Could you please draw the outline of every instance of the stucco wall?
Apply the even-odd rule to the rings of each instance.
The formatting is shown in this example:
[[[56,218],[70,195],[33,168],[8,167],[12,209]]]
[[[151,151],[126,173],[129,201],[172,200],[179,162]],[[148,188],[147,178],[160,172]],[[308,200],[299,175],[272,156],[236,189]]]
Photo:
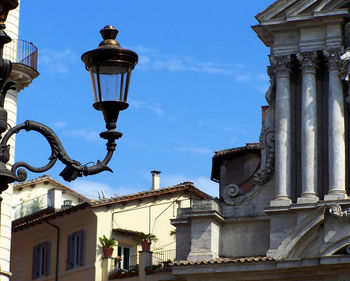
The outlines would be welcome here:
[[[97,224],[96,217],[90,208],[86,208],[48,221],[51,223],[59,226],[61,230],[59,258],[59,280],[64,281],[75,281],[77,280],[92,281],[100,280],[95,278],[95,266],[96,234],[95,230]],[[11,268],[13,276],[11,280],[15,281],[32,280],[32,263],[33,247],[43,242],[47,241],[51,241],[50,272],[49,276],[37,279],[35,280],[55,280],[56,244],[56,229],[44,223],[33,226],[17,232],[13,233],[12,256]],[[86,248],[85,261],[85,265],[68,270],[66,270],[67,251],[67,236],[74,232],[84,229],[86,231],[85,250]]]
[[[175,218],[178,207],[189,207],[191,204],[190,196],[187,194],[170,194],[172,195],[163,196],[156,198],[140,200],[134,200],[127,203],[118,203],[112,206],[93,208],[98,220],[96,247],[96,276],[103,276],[102,268],[103,260],[103,253],[98,238],[103,236],[112,237],[122,244],[133,245],[131,255],[135,255],[142,249],[139,247],[135,248],[135,242],[128,238],[124,235],[112,234],[112,230],[118,228],[129,230],[155,234],[160,241],[151,244],[151,251],[175,250],[176,242],[174,238],[170,235],[170,231],[176,228],[170,224],[170,219]],[[112,256],[117,256],[116,248]]]

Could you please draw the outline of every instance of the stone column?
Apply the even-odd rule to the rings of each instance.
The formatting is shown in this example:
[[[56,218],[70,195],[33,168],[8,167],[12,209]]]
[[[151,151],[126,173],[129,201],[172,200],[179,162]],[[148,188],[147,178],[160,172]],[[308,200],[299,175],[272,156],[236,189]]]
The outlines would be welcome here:
[[[291,115],[290,92],[290,56],[270,56],[271,68],[275,75],[276,81],[275,117],[275,156],[276,197],[270,202],[271,206],[281,206],[290,205],[291,183]]]
[[[316,86],[316,76],[317,54],[316,52],[305,52],[297,55],[297,57],[301,64],[302,72],[302,84],[301,107],[301,148],[302,156],[301,154],[302,168],[301,174],[302,182],[302,194],[300,198],[299,197],[297,203],[313,203],[318,201],[317,190],[317,145],[317,109]]]
[[[328,60],[329,76],[329,86],[328,109],[328,146],[329,168],[329,188],[328,193],[323,200],[334,200],[347,198],[345,187],[346,164],[345,133],[344,106],[344,97],[342,83],[339,74],[338,66],[340,58],[341,50],[337,49],[324,50],[324,54]]]

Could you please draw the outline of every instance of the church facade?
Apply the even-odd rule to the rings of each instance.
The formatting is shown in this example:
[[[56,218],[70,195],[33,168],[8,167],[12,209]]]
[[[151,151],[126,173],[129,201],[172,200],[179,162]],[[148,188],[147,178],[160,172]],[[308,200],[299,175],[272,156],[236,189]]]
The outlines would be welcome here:
[[[179,209],[177,218],[171,221],[177,230],[177,261],[173,268],[174,276],[187,280],[350,280],[350,253],[349,142],[350,129],[349,112],[350,11],[350,0],[277,0],[255,17],[259,23],[252,27],[260,39],[270,50],[268,71],[270,78],[270,87],[265,95],[268,104],[258,144],[248,144],[244,147],[217,151],[213,158],[212,179],[220,183],[220,199],[196,202],[191,208]]]

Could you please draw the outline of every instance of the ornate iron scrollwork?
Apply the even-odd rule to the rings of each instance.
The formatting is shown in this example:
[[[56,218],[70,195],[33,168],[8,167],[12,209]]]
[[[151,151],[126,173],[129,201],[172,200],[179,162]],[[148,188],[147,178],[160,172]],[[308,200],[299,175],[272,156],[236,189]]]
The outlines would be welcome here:
[[[0,144],[0,160],[3,164],[8,162],[9,158],[9,146],[7,143],[11,136],[23,130],[30,131],[35,131],[41,134],[48,142],[51,148],[51,156],[49,157],[49,161],[44,167],[34,167],[25,162],[18,162],[13,165],[11,171],[8,171],[5,179],[1,174],[1,172],[6,165],[0,165],[0,181],[10,183],[16,181],[25,181],[27,177],[27,173],[25,169],[37,173],[41,173],[46,171],[53,167],[58,159],[66,166],[60,174],[66,181],[73,181],[78,177],[90,175],[99,173],[103,171],[112,171],[107,165],[111,158],[116,146],[115,140],[121,137],[121,133],[115,132],[107,133],[109,132],[104,132],[104,136],[108,139],[107,146],[107,154],[103,161],[98,161],[95,165],[91,166],[82,165],[80,162],[71,159],[66,152],[61,142],[55,133],[46,125],[33,121],[28,120],[23,123],[12,128],[5,134]]]

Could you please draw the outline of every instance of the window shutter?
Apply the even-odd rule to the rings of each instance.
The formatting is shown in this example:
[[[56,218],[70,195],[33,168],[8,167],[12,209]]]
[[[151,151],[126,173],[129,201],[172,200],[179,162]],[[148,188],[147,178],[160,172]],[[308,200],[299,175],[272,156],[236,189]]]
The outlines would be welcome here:
[[[85,230],[81,230],[80,232],[79,230],[80,240],[80,246],[79,261],[79,265],[81,266],[85,264],[85,256],[86,248],[85,250],[86,242],[86,232]]]
[[[37,277],[37,246],[34,246],[33,248],[33,252],[32,267],[32,279],[36,279]]]
[[[67,238],[67,253],[66,268],[67,270],[72,268],[72,258],[71,254],[72,242],[72,235],[69,235]]]
[[[46,241],[48,242],[45,242],[46,251],[46,255],[44,260],[45,260],[44,270],[44,274],[45,276],[49,275],[50,271],[50,267],[51,253],[51,245],[50,241]]]

